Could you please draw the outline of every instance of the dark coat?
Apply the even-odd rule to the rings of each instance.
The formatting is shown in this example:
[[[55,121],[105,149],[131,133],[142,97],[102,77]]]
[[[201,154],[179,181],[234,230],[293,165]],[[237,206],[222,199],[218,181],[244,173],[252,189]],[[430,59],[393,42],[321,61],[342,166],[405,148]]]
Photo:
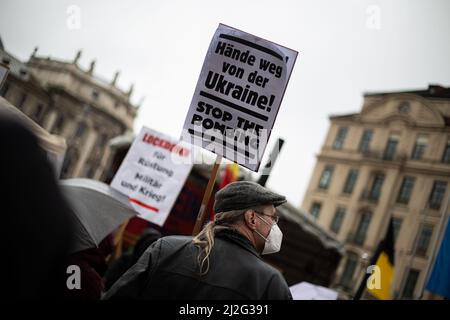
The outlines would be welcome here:
[[[148,228],[141,236],[133,249],[133,253],[125,253],[117,260],[112,263],[109,267],[104,276],[104,283],[105,291],[110,289],[115,282],[130,268],[138,261],[141,256],[150,245],[156,241],[162,236],[160,232],[152,228]]]
[[[188,300],[207,299],[231,299],[262,299],[266,300],[279,299],[292,299],[288,286],[279,271],[264,262],[248,239],[236,232],[226,230],[216,234],[215,243],[210,258],[210,268],[207,274],[202,277],[199,273],[199,266],[197,260],[199,250],[192,242],[192,237],[173,236],[161,238],[148,249],[144,253],[137,263],[115,283],[113,287],[105,294],[104,299],[184,299]]]

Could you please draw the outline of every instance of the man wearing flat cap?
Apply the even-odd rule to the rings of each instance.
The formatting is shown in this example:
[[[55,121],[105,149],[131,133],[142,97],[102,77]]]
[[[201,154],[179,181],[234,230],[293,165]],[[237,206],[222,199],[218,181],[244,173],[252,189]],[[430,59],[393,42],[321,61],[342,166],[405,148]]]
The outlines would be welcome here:
[[[196,237],[172,236],[162,238],[147,249],[136,264],[123,275],[104,296],[104,299],[182,299],[191,300],[195,299],[260,300],[292,299],[289,289],[280,272],[263,261],[260,255],[274,253],[280,250],[282,239],[282,233],[277,224],[279,218],[276,212],[276,207],[286,202],[285,197],[272,192],[256,183],[248,181],[238,181],[230,184],[216,193],[214,208],[216,213],[215,220],[207,224]]]

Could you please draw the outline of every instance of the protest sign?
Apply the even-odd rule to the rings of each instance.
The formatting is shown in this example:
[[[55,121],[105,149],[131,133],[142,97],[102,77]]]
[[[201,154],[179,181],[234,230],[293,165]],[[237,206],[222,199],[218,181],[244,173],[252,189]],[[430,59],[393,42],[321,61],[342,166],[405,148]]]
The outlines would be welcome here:
[[[136,138],[122,163],[111,184],[112,187],[128,196],[130,201],[140,217],[158,225],[162,226],[166,220],[175,201],[192,167],[192,161],[189,159],[192,154],[192,150],[190,146],[179,142],[166,135],[144,127]]]
[[[215,33],[209,47],[185,121],[182,135],[182,139],[204,148],[237,163],[254,171],[258,170],[263,155],[297,56],[298,52],[225,25],[220,24]]]

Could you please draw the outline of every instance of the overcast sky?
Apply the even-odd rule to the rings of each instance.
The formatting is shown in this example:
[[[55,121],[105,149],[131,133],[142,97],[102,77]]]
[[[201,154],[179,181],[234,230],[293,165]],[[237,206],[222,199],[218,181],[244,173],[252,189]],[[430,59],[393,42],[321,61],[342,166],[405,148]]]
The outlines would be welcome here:
[[[144,125],[174,136],[179,137],[209,43],[219,23],[223,23],[297,50],[299,55],[266,152],[267,156],[277,137],[283,137],[286,142],[267,185],[285,195],[296,205],[300,204],[329,125],[328,115],[360,111],[363,92],[405,90],[426,88],[430,82],[450,87],[450,0],[378,0],[250,1],[239,0],[215,1],[162,0],[158,1],[128,1],[2,0],[0,4],[0,35],[6,49],[21,59],[27,59],[35,46],[39,47],[38,55],[50,56],[57,59],[72,60],[78,49],[82,48],[81,66],[87,68],[92,59],[97,59],[95,74],[109,81],[116,70],[120,70],[119,86],[127,90],[132,82],[136,85],[132,101],[137,102],[145,95],[145,100],[135,124],[135,133]],[[73,20],[79,8],[80,24]]]

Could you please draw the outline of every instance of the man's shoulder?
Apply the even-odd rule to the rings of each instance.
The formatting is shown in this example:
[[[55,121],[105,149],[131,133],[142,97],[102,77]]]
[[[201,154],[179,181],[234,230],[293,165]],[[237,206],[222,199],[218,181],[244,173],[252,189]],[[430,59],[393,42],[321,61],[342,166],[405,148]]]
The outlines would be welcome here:
[[[188,245],[188,244],[192,243],[192,241],[193,237],[189,236],[173,235],[169,236],[166,236],[159,239],[160,245],[163,247],[176,248],[182,246]]]
[[[186,248],[189,248],[192,243],[192,237],[186,236],[180,236],[166,236],[159,239],[155,242],[149,247],[147,248],[146,253],[147,255],[151,255],[155,261],[171,256],[176,253],[178,256],[179,254],[181,259],[183,256],[182,252],[184,252]]]
[[[243,246],[235,243],[226,238],[217,238],[216,245],[220,245],[222,251],[224,247],[228,249],[232,248],[235,249],[233,253],[234,261],[239,264],[239,268],[240,268],[242,272],[249,271],[247,272],[253,273],[258,269],[259,276],[263,276],[268,279],[274,277],[282,277],[280,272],[275,268],[266,262],[262,257],[251,250],[247,249]],[[229,254],[229,252],[224,252],[224,254]]]
[[[193,237],[191,236],[176,235],[172,235],[168,236],[165,236],[159,239],[165,242],[172,243],[178,243],[192,241]]]
[[[267,277],[272,278],[283,278],[283,277],[280,271],[276,268],[267,262],[262,259],[258,261],[261,269],[264,270],[265,273]]]

